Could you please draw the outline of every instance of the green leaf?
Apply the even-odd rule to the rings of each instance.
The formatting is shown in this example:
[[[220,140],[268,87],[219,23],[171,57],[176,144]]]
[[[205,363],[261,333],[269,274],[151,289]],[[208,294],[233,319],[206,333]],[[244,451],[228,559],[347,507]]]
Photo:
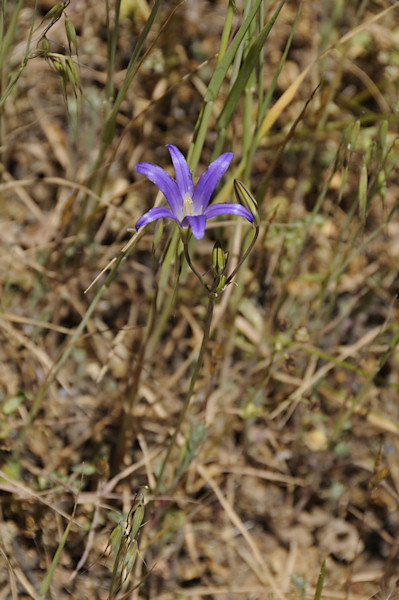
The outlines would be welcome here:
[[[320,600],[323,587],[326,570],[326,561],[324,560],[321,567],[315,593],[314,600]]]
[[[280,12],[286,1],[282,0],[271,18],[252,43],[235,82],[230,91],[222,111],[217,122],[217,128],[222,129],[226,127],[231,120],[237,104],[244,91],[249,78],[256,65],[265,42],[269,34],[277,19]]]
[[[10,398],[5,401],[4,402],[2,406],[2,411],[4,415],[8,416],[16,412],[20,404],[24,401],[25,397],[24,394],[19,394]]]
[[[216,98],[230,66],[234,59],[239,46],[241,43],[261,3],[261,0],[256,0],[251,11],[243,22],[237,33],[228,48],[223,58],[217,66],[212,77],[205,95],[204,100],[205,103],[209,102],[213,102]]]
[[[102,141],[107,145],[110,145],[113,139],[115,132],[116,120],[120,106],[126,95],[140,64],[139,57],[149,33],[156,15],[161,4],[161,0],[156,0],[152,8],[150,16],[143,29],[138,39],[133,53],[130,59],[126,72],[126,76],[119,90],[112,110],[106,121],[101,137]]]

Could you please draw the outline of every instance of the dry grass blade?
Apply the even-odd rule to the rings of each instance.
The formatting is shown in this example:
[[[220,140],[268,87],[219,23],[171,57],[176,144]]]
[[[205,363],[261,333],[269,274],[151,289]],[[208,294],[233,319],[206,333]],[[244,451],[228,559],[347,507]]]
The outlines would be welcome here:
[[[12,480],[3,470],[0,470],[0,489],[6,492],[14,494],[17,498],[31,500],[36,500],[40,504],[47,506],[52,510],[60,515],[65,519],[70,520],[70,515],[52,503],[48,501],[42,496],[36,493],[26,486],[17,481]],[[79,527],[81,526],[78,521],[74,520],[73,523]],[[3,479],[9,484],[7,485],[1,480]]]
[[[270,587],[274,594],[281,600],[284,598],[270,570],[259,551],[253,539],[246,528],[244,524],[228,501],[222,493],[219,487],[207,472],[206,468],[202,465],[198,464],[196,467],[199,474],[203,479],[211,488],[232,523],[240,532],[252,552],[254,558],[257,563],[260,570],[257,570],[257,574],[261,574],[263,579],[262,583]]]
[[[12,600],[18,600],[17,588],[16,584],[16,580],[13,568],[10,562],[2,548],[0,548],[0,554],[2,558],[5,562],[6,563],[9,575],[9,580],[12,598]]]
[[[0,290],[0,490],[2,494],[0,576],[4,598],[35,598],[47,574],[48,595],[60,600],[116,596],[144,600],[250,597],[341,599],[394,598],[398,591],[396,534],[399,530],[399,471],[398,336],[399,176],[398,119],[397,2],[282,2],[207,0],[173,3],[166,2],[19,0],[0,9],[0,59],[1,237]],[[200,240],[177,227],[167,212],[171,189],[187,223],[198,223],[188,170],[167,160],[169,143],[179,148],[193,170],[193,186],[206,196],[218,178],[209,215],[221,213],[220,202],[233,203],[228,213],[210,219]],[[143,517],[143,505],[122,530],[122,546],[105,553],[110,538],[145,486],[151,490]],[[322,556],[327,558],[323,590],[316,590]],[[254,226],[236,217],[241,205],[253,214]],[[265,27],[277,5],[282,9],[269,34]],[[153,208],[147,226],[134,231],[139,218]],[[151,182],[135,171],[137,163],[146,163]],[[227,171],[218,171],[228,152],[234,155]],[[210,291],[215,308],[211,318],[206,309]],[[75,505],[74,525],[65,530]]]
[[[336,50],[337,46],[341,46],[350,40],[355,36],[364,31],[374,23],[386,16],[392,11],[397,9],[398,5],[392,5],[379,13],[362,24],[356,27],[343,36],[308,65],[292,83],[267,113],[261,125],[258,136],[259,140],[265,137],[284,110],[294,99],[301,85],[311,70],[317,63],[331,52]]]

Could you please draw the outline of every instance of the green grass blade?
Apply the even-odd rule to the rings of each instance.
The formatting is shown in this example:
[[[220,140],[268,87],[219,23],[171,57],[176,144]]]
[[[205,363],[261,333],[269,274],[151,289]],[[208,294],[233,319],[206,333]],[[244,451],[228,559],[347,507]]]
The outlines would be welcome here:
[[[107,44],[107,51],[108,55],[107,64],[107,79],[105,91],[106,101],[111,101],[114,94],[114,86],[113,79],[114,73],[117,42],[119,30],[119,20],[121,0],[116,0],[114,10],[114,26],[112,32],[110,31],[109,16],[109,7],[107,4],[107,16],[108,24],[107,31],[108,35]]]
[[[10,45],[14,35],[17,23],[18,16],[24,4],[24,0],[20,0],[12,13],[11,21],[6,29],[6,34],[2,40],[0,54],[0,70],[3,68],[8,52]]]
[[[316,587],[314,598],[314,600],[320,600],[323,587],[326,570],[326,561],[324,560],[321,567]]]
[[[269,34],[277,19],[280,12],[286,1],[282,0],[276,10],[271,19],[261,31],[251,45],[247,55],[241,68],[238,77],[229,94],[223,109],[217,121],[217,128],[221,129],[225,128],[232,118],[235,108],[245,89],[247,83],[256,65],[265,42]]]
[[[288,53],[290,49],[296,28],[299,18],[301,12],[302,0],[301,0],[298,6],[298,8],[286,45],[278,66],[275,73],[271,84],[260,107],[258,115],[257,123],[259,127],[262,122],[271,100],[273,94],[275,90],[278,78],[286,61]]]
[[[251,23],[255,16],[261,2],[261,0],[257,0],[248,16],[244,20],[242,24],[226,52],[223,58],[217,66],[209,84],[204,100],[206,102],[214,101],[218,94],[221,86],[226,76],[227,72],[235,57],[237,51]]]
[[[102,136],[102,141],[109,145],[113,140],[116,120],[120,107],[126,95],[140,64],[139,57],[152,26],[161,3],[161,0],[156,0],[149,17],[140,35],[133,53],[128,64],[126,76],[117,95],[113,108],[105,124]]]
[[[55,570],[61,556],[63,550],[71,528],[74,519],[77,506],[76,502],[70,519],[60,542],[50,566],[46,573],[40,588],[40,600],[44,600],[46,598]]]

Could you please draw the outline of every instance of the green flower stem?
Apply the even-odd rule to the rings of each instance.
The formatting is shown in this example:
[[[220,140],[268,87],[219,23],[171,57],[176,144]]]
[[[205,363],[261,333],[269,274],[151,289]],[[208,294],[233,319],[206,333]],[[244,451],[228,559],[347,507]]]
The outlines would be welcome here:
[[[203,337],[197,361],[191,379],[188,391],[173,434],[171,439],[165,456],[162,463],[160,471],[158,475],[156,486],[154,493],[155,494],[159,491],[162,485],[164,472],[175,443],[191,401],[194,389],[196,383],[202,366],[207,345],[209,338],[212,319],[216,296],[214,293],[209,293],[208,298],[208,305]]]
[[[208,288],[201,275],[196,268],[193,263],[190,256],[188,245],[188,241],[186,238],[183,242],[184,251],[185,257],[190,268],[195,275],[199,280],[202,286],[209,291]]]
[[[253,248],[255,244],[259,234],[259,226],[255,226],[255,230],[253,238],[250,243],[247,249],[244,253],[242,257],[239,261],[234,269],[230,274],[226,280],[225,285],[225,287],[229,285],[249,255]]]

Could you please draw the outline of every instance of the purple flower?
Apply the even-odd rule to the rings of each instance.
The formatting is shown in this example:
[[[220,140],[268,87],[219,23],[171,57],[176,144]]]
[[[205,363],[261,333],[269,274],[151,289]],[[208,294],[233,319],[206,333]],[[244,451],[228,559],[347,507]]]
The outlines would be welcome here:
[[[136,231],[141,227],[155,220],[166,218],[174,219],[180,227],[185,228],[190,227],[196,239],[201,239],[204,235],[207,219],[221,215],[231,214],[245,217],[248,221],[253,222],[253,215],[242,205],[235,203],[216,203],[209,206],[211,195],[230,164],[234,154],[228,152],[223,154],[213,161],[201,176],[195,188],[186,160],[178,148],[173,145],[167,145],[174,166],[176,179],[172,178],[164,169],[156,165],[145,162],[137,164],[134,170],[144,175],[158,187],[167,200],[169,207],[154,207],[147,212],[137,221]]]

